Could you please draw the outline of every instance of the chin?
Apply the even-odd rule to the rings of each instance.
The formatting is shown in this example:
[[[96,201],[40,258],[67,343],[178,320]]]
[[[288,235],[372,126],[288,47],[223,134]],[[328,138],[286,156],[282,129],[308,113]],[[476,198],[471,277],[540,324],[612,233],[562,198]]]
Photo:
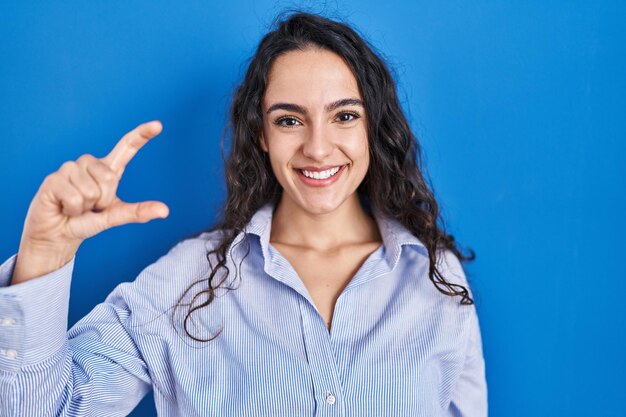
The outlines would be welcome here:
[[[303,208],[307,213],[315,215],[322,215],[326,214],[331,213],[337,208],[335,207],[328,207],[310,206],[306,206],[308,207],[303,207]]]
[[[301,208],[308,213],[318,215],[326,214],[334,212],[342,206],[343,201],[333,201],[328,200],[324,201],[312,201],[302,202],[300,205]]]

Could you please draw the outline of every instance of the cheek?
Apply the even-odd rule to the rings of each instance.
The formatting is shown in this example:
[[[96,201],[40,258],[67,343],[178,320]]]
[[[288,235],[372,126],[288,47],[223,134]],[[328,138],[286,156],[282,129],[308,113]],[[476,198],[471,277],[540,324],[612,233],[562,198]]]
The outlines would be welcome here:
[[[268,149],[268,155],[273,173],[280,184],[284,187],[285,178],[289,175],[286,173],[291,165],[291,161],[293,154],[285,142],[277,139],[278,138],[269,138],[266,142]]]
[[[369,144],[367,138],[362,135],[355,135],[355,136],[344,142],[344,151],[348,156],[355,164],[364,165],[369,165]]]

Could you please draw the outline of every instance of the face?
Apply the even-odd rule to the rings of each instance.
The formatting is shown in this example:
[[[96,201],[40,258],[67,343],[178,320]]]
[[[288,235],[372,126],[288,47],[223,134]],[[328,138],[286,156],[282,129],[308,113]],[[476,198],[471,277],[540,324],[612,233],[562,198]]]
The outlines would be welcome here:
[[[369,163],[366,117],[357,82],[349,68],[339,55],[329,51],[312,48],[304,51],[293,51],[280,56],[274,62],[268,75],[268,83],[263,100],[263,133],[260,139],[260,147],[268,153],[273,171],[283,190],[281,205],[287,204],[294,209],[300,209],[312,214],[324,214],[338,209],[348,202],[353,203],[358,200],[356,190],[366,175]]]

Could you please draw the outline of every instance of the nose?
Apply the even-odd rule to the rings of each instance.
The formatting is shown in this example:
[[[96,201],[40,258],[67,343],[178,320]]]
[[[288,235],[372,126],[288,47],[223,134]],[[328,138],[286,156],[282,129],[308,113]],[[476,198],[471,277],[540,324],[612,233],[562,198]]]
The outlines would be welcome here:
[[[308,130],[302,149],[304,155],[310,159],[321,162],[331,154],[334,147],[333,141],[330,136],[332,134],[327,130],[320,126],[309,125],[311,126]]]

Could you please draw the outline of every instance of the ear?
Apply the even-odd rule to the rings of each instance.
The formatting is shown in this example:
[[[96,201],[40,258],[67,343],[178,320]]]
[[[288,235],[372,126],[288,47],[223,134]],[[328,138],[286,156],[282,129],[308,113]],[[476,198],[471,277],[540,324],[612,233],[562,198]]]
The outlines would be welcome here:
[[[268,151],[268,147],[265,139],[263,134],[262,132],[259,136],[259,144],[262,150],[267,153]]]

